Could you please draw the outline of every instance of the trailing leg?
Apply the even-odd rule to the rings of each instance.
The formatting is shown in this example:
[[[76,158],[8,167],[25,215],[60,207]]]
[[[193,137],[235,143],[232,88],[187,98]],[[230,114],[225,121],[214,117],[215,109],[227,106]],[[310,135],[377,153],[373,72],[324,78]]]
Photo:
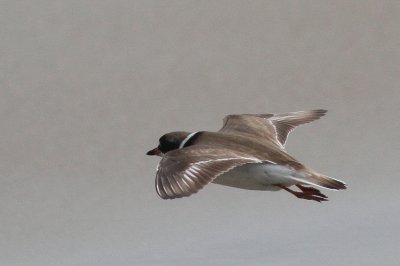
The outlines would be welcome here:
[[[314,190],[304,191],[299,192],[297,191],[292,190],[287,187],[280,185],[276,185],[279,187],[287,191],[292,194],[298,198],[309,200],[312,200],[320,202],[325,201],[327,201],[327,197],[318,191],[318,189],[316,193]]]
[[[319,196],[325,198],[326,198],[328,197],[323,194],[317,189],[313,187],[307,187],[303,185],[298,184],[296,185],[302,192],[307,193],[312,193],[314,195]]]

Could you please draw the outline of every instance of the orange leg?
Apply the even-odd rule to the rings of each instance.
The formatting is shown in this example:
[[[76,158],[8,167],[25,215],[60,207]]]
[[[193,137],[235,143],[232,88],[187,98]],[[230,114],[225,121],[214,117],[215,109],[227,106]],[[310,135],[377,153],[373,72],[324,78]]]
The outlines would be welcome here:
[[[317,189],[313,187],[307,187],[303,185],[298,184],[296,185],[302,192],[307,193],[312,193],[314,195],[319,196],[325,198],[326,198],[328,197],[323,194]]]
[[[327,201],[327,197],[321,193],[320,194],[319,190],[312,188],[310,190],[306,190],[310,188],[308,187],[304,187],[300,185],[302,187],[306,189],[299,192],[292,190],[287,187],[280,185],[276,185],[279,187],[287,191],[292,194],[298,198],[302,198],[302,199],[318,201],[318,202]]]

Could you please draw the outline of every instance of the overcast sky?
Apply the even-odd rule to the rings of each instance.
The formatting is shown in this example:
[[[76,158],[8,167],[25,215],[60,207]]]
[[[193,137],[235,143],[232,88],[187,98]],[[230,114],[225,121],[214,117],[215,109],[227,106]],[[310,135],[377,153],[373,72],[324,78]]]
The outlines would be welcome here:
[[[4,1],[0,5],[0,265],[328,265],[396,265],[400,260],[399,249],[400,199],[399,190],[400,75],[400,5],[397,1],[73,1]],[[300,161],[323,173],[347,181],[348,191],[324,191],[331,201],[322,204],[298,199],[286,192],[248,191],[211,184],[189,198],[165,201],[159,198],[154,188],[155,171],[159,158],[146,156],[146,152],[157,145],[158,139],[164,133],[177,130],[219,130],[225,115],[233,113],[274,113],[313,109],[328,108],[327,117],[297,129],[288,137],[287,150]]]

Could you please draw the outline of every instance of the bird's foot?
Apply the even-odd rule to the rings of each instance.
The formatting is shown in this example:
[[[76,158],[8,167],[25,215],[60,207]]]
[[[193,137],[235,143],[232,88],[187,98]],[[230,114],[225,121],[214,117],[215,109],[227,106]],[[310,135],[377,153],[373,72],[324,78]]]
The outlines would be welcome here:
[[[328,201],[327,196],[326,196],[323,194],[317,189],[310,187],[305,187],[301,185],[297,185],[302,191],[300,192],[292,190],[287,187],[283,186],[278,186],[281,188],[287,191],[292,194],[298,198],[309,200],[313,200],[318,202],[327,201]]]

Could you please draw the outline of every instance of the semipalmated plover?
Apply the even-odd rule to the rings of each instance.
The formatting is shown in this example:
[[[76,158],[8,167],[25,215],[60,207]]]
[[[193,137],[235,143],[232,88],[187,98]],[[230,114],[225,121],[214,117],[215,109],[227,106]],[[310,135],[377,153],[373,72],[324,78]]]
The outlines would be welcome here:
[[[164,135],[160,138],[158,147],[148,152],[147,155],[156,155],[163,156],[157,167],[156,180],[156,189],[159,196],[164,199],[170,199],[188,196],[197,192],[207,184],[211,182],[222,185],[252,190],[267,190],[274,191],[284,189],[299,198],[321,202],[326,201],[327,197],[314,187],[338,190],[346,188],[345,182],[320,174],[299,162],[285,151],[284,147],[289,133],[297,126],[314,121],[325,115],[326,110],[312,110],[286,113],[282,114],[253,114],[229,115],[224,118],[224,126],[217,132],[200,131],[196,132],[172,132]],[[291,190],[290,186],[296,186],[300,191]]]

